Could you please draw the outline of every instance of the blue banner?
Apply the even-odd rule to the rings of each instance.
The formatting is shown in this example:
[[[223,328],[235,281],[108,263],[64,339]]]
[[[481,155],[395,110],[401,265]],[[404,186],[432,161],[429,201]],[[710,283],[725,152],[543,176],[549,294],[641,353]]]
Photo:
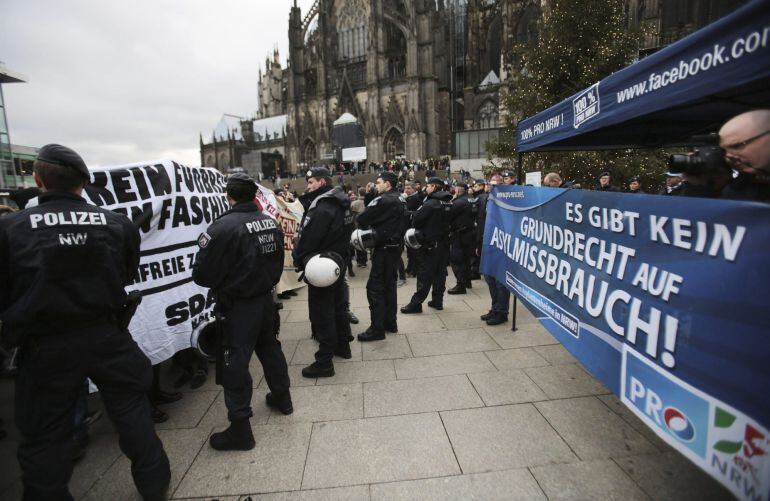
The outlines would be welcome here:
[[[648,147],[652,145],[692,144],[689,136],[711,130],[728,118],[753,107],[762,108],[767,107],[770,82],[770,0],[752,0],[731,14],[639,61],[603,79],[599,82],[538,114],[521,121],[517,127],[517,148],[520,153],[535,150],[596,149],[614,147]]]
[[[612,193],[519,186],[495,186],[488,203],[481,271],[506,284],[547,328],[593,375],[609,387],[629,408],[666,441],[728,487],[740,498],[768,500],[770,490],[770,270],[770,205],[705,199]]]

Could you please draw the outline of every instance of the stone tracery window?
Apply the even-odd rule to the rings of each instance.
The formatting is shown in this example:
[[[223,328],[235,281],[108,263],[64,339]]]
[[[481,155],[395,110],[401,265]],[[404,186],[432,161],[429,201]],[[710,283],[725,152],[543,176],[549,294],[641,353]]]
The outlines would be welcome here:
[[[479,108],[476,117],[476,128],[482,129],[495,128],[499,127],[499,111],[497,106],[492,100],[486,100]]]

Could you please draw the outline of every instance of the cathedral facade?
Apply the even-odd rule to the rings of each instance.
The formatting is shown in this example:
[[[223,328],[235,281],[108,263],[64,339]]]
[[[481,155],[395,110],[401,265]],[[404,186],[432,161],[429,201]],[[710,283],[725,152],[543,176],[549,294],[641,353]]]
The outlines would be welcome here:
[[[268,176],[300,172],[310,165],[340,161],[340,145],[334,142],[334,122],[344,115],[355,117],[366,151],[366,161],[376,163],[395,159],[420,160],[443,157],[460,158],[476,144],[476,152],[483,154],[483,139],[495,137],[502,123],[501,96],[516,90],[509,87],[509,77],[516,69],[512,54],[514,45],[535,41],[543,7],[549,0],[316,0],[307,12],[302,12],[295,2],[290,10],[288,31],[289,55],[284,67],[276,50],[266,60],[257,87],[259,106],[252,118],[223,117],[208,143],[201,138],[201,163],[225,170],[240,166]],[[626,16],[630,26],[651,22],[656,28],[655,35],[640,49],[653,51],[728,13],[746,0],[626,0]]]

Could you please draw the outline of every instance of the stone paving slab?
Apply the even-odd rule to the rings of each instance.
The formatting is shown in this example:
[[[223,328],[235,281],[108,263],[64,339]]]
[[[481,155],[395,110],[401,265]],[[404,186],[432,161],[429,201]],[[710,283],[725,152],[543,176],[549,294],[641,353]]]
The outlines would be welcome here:
[[[430,332],[447,331],[446,327],[434,310],[428,308],[427,303],[423,305],[424,311],[422,314],[404,314],[398,313],[397,317],[398,329],[398,333],[402,334],[432,331]],[[358,331],[363,332],[370,323],[362,321],[363,327]]]
[[[460,474],[460,471],[438,414],[429,413],[400,416],[393,416],[314,424],[302,485],[302,489],[363,484]]]
[[[647,496],[616,464],[609,460],[542,466],[530,468],[539,485],[543,489],[549,500],[556,501],[590,500],[605,501],[615,500],[622,501],[649,500]]]
[[[571,399],[535,403],[537,408],[578,456],[584,460],[599,459],[657,452],[655,447],[595,397],[583,397]]]
[[[723,486],[677,452],[645,455],[615,459],[615,461],[652,499],[688,501],[717,501],[734,499],[731,493]]]
[[[530,367],[535,367],[549,365],[549,362],[541,356],[532,348],[520,348],[513,349],[490,351],[484,353],[498,370],[519,369]]]
[[[387,334],[386,339],[381,341],[360,343],[362,351],[362,357],[364,361],[374,360],[397,359],[413,357],[412,352],[408,341],[406,335],[400,334]]]
[[[395,360],[395,369],[398,379],[409,379],[473,373],[477,372],[496,371],[495,367],[483,353],[470,353],[442,355]]]
[[[204,429],[163,430],[158,432],[159,437],[169,458],[171,469],[171,479],[169,487],[169,493],[173,493],[200,450],[208,439],[209,433]],[[85,499],[94,501],[111,499],[116,500],[124,500],[133,499],[141,501],[141,497],[137,491],[130,473],[130,461],[125,456],[121,455],[87,493]]]
[[[369,487],[365,485],[345,487],[323,489],[319,489],[262,494],[251,496],[252,501],[367,501],[370,499],[369,492]]]
[[[552,345],[536,346],[532,349],[552,365],[574,364],[579,362],[560,344],[554,344]]]
[[[541,326],[534,323],[526,325],[518,324],[518,330],[512,332],[510,322],[506,324],[495,326],[482,325],[483,330],[489,334],[501,348],[505,349],[529,347],[554,344],[558,344],[558,341]]]
[[[415,379],[368,383],[364,383],[364,415],[368,417],[406,414],[414,414],[424,412],[480,407],[484,405],[465,375],[461,375],[435,378]]]
[[[431,332],[406,334],[415,357],[424,356],[476,352],[498,349],[500,347],[481,329],[469,329],[465,330],[456,330],[444,332]]]
[[[544,400],[548,398],[542,390],[520,369],[510,369],[512,370],[489,372],[469,375],[472,384],[487,406],[523,403]]]
[[[302,422],[313,422],[363,418],[363,396],[361,383],[354,384],[342,384],[323,386],[297,387],[292,390],[292,400],[294,411],[291,415],[284,415],[278,411],[273,410],[268,422],[270,424],[278,424]]]
[[[464,500],[493,501],[543,501],[547,499],[528,470],[524,469],[517,469],[504,471],[390,483],[376,484],[371,485],[371,501],[389,501],[393,500],[406,501],[444,501],[449,499]]]
[[[316,385],[328,385],[350,383],[357,383],[392,380],[396,379],[396,374],[392,360],[377,360],[373,361],[353,362],[335,365],[335,376],[327,378],[319,378]]]
[[[552,399],[559,399],[590,395],[611,393],[607,388],[589,374],[581,366],[574,364],[567,365],[536,367],[524,369],[525,373]]]
[[[296,490],[300,488],[302,480],[302,473],[311,431],[311,423],[296,423],[290,424],[257,426],[253,429],[256,446],[252,451],[217,451],[207,446],[203,447],[174,494],[174,498],[229,495]]]
[[[290,380],[291,388],[306,386],[314,386],[319,381],[315,378],[306,378],[302,376],[301,372],[305,365],[288,365],[288,372]],[[269,389],[267,382],[263,376],[257,388],[264,393],[268,393]],[[346,364],[337,364],[334,369],[338,371],[338,367]]]
[[[578,461],[576,456],[531,403],[518,405],[441,412],[441,416],[455,453],[464,473],[476,473],[563,462]]]
[[[169,415],[168,421],[155,425],[156,430],[166,429],[195,428],[210,408],[219,393],[219,389],[214,391],[203,391],[189,392],[185,393],[182,399],[172,403],[159,406],[159,408]]]

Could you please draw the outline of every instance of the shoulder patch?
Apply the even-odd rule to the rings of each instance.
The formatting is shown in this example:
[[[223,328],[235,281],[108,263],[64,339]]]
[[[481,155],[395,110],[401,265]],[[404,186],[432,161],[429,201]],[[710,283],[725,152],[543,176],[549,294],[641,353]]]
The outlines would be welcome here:
[[[211,241],[211,237],[208,233],[204,232],[202,233],[201,233],[197,240],[197,242],[200,248],[206,248],[210,241]]]
[[[378,196],[371,201],[368,206],[371,207],[375,206],[378,204],[381,197],[379,196]]]

